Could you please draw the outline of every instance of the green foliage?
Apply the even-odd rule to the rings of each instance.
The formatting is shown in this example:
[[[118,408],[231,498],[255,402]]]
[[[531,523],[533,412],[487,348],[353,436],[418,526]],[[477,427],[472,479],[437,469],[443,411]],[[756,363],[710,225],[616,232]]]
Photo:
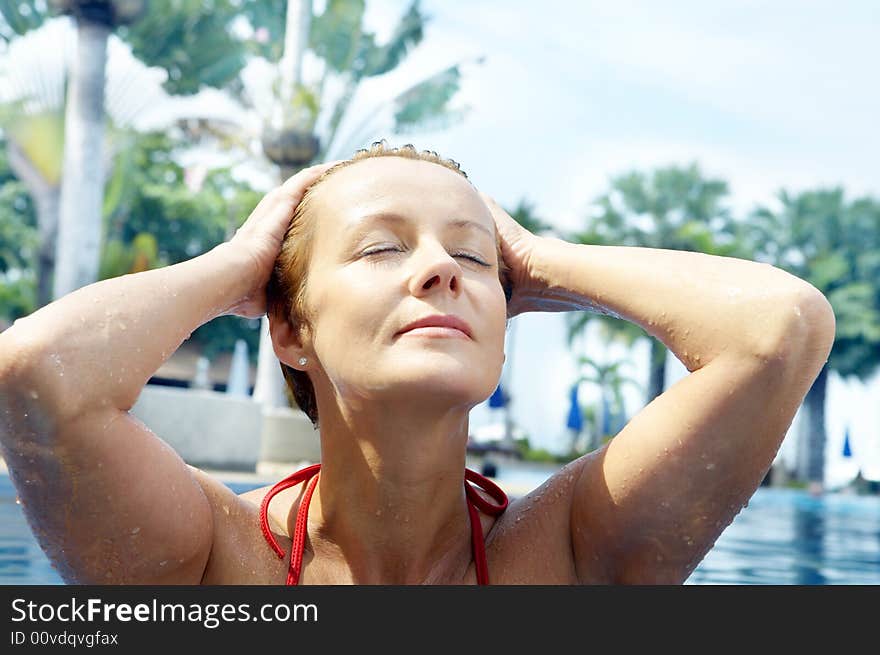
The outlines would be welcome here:
[[[149,0],[147,10],[142,18],[131,25],[118,28],[119,35],[131,45],[133,54],[148,65],[162,67],[168,71],[169,77],[164,86],[171,94],[190,94],[198,92],[201,86],[223,87],[236,79],[245,62],[246,44],[232,34],[230,26],[238,15],[240,3],[229,0]],[[283,13],[280,22],[284,23]]]
[[[553,228],[536,214],[534,202],[521,198],[515,208],[505,210],[516,222],[531,233],[538,235],[552,230]]]
[[[45,0],[0,0],[0,39],[7,42],[14,38],[40,26],[47,16]]]
[[[119,185],[120,189],[114,202],[105,203],[105,244],[102,253],[100,275],[102,279],[182,262],[204,253],[228,239],[252,211],[262,195],[232,177],[228,170],[216,170],[208,174],[200,188],[191,189],[185,184],[186,172],[174,159],[176,143],[164,134],[154,133],[149,135],[117,134],[116,138],[126,140],[125,147],[121,149],[109,186]],[[248,343],[250,355],[255,362],[259,341],[259,322],[230,316],[215,319],[194,331],[190,339],[200,345],[205,356],[212,357],[221,351],[232,351],[236,339],[242,338]]]
[[[260,40],[253,38],[245,44],[248,52],[274,62],[279,61],[283,53],[286,20],[287,0],[242,0],[240,4],[239,13],[244,16],[255,30],[265,30],[266,39]]]
[[[362,38],[362,21],[365,8],[365,0],[328,0],[323,14],[313,17],[309,37],[309,47],[326,62],[331,69],[337,72],[347,72],[355,69],[358,56],[361,52]],[[357,66],[363,66],[363,62],[358,62]]]
[[[726,256],[745,256],[745,250],[737,234],[725,203],[729,192],[726,181],[705,177],[695,162],[685,166],[669,166],[659,168],[650,173],[632,171],[612,178],[609,190],[595,201],[596,212],[589,217],[584,230],[571,236],[571,240],[583,244],[629,246],[691,251]],[[566,318],[569,345],[585,330],[591,321],[598,319],[607,333],[629,344],[649,335],[637,325],[619,318],[584,311],[567,313]],[[657,341],[652,351],[651,368],[662,366],[665,348]],[[649,396],[658,393],[663,389],[651,389]]]
[[[729,191],[726,181],[704,177],[697,164],[693,163],[685,167],[675,166],[662,167],[649,174],[635,171],[612,178],[610,191],[597,198],[596,205],[598,210],[588,222],[587,229],[574,236],[583,243],[609,244],[691,251],[730,256],[738,249],[731,228],[729,212],[725,204]]]
[[[423,37],[425,18],[420,12],[418,2],[414,2],[405,13],[386,44],[380,46],[375,43],[375,34],[363,32],[363,17],[365,9],[365,0],[328,0],[324,12],[312,19],[309,41],[309,45],[316,55],[324,59],[334,72],[349,74],[357,81],[366,77],[381,75],[397,67],[412,48],[418,44]]]
[[[841,188],[812,190],[796,194],[779,191],[779,208],[757,207],[748,221],[739,226],[743,239],[751,245],[758,259],[772,264],[808,281],[823,293],[832,305],[836,319],[836,335],[828,366],[844,376],[852,375],[864,380],[875,371],[880,360],[880,203],[866,196],[848,203]]]
[[[566,463],[571,460],[569,456],[555,454],[545,449],[536,448],[532,448],[529,440],[526,436],[515,440],[515,446],[519,455],[522,460],[530,462],[553,463]]]
[[[143,14],[133,24],[118,26],[116,33],[131,45],[133,54],[149,66],[158,66],[167,70],[169,77],[164,86],[172,94],[195,94],[202,85],[222,87],[235,81],[244,64],[248,45],[233,35],[230,26],[240,14],[240,2],[233,0],[147,0]],[[7,41],[38,27],[54,13],[45,0],[0,0],[0,39]],[[284,15],[282,11],[280,24],[283,31]],[[261,4],[255,0],[250,0],[249,5]]]
[[[35,212],[32,201],[23,184],[15,178],[9,166],[5,139],[0,139],[0,319],[10,322],[33,311],[36,303],[36,260],[39,243]]]
[[[447,110],[446,106],[459,89],[461,74],[457,64],[442,71],[417,84],[399,96],[395,101],[395,131],[404,134],[420,129],[432,130],[445,128],[462,118],[468,110],[462,109],[453,112]]]

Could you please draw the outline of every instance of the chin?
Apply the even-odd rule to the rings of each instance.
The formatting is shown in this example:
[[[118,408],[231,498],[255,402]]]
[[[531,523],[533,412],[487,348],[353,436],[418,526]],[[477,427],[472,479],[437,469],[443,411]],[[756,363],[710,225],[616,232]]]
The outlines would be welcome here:
[[[476,405],[488,398],[495,389],[500,374],[493,377],[485,375],[475,375],[474,366],[439,366],[428,369],[422,368],[396,372],[392,377],[394,381],[392,386],[408,393],[423,396],[447,397],[455,404],[467,404]]]

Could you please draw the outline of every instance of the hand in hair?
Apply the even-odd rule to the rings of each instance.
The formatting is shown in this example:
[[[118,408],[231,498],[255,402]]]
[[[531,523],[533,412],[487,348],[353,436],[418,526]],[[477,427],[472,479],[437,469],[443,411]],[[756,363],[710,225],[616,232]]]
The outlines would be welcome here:
[[[543,238],[530,232],[518,223],[491,197],[480,191],[480,195],[490,210],[501,239],[501,251],[502,257],[509,270],[507,275],[511,289],[507,306],[508,317],[531,311],[559,311],[559,308],[547,308],[539,301],[545,286],[539,280],[534,267],[534,252]]]
[[[266,313],[266,287],[282,242],[295,210],[309,186],[339,161],[332,161],[303,169],[264,196],[243,224],[227,244],[230,251],[244,262],[245,273],[252,282],[246,295],[230,309],[228,313],[255,319]]]

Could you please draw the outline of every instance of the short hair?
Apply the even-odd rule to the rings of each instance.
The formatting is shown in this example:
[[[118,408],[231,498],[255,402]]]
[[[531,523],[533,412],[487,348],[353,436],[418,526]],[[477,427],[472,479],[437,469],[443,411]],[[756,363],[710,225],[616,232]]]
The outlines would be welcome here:
[[[306,191],[295,210],[286,232],[269,281],[266,288],[268,312],[278,318],[285,318],[296,331],[304,325],[311,329],[312,317],[307,314],[304,301],[314,232],[315,221],[310,219],[312,212],[310,208],[314,191],[322,182],[337,171],[365,159],[391,156],[434,163],[456,172],[467,180],[467,175],[454,160],[440,157],[436,152],[428,150],[418,151],[410,144],[390,149],[384,139],[373,143],[370,148],[358,150],[352,158],[340,162],[325,171]],[[281,362],[281,369],[287,385],[288,401],[297,405],[309,418],[316,430],[319,424],[318,409],[313,385],[307,373],[293,368]],[[499,278],[508,301],[510,297],[510,288],[507,276],[509,271],[501,256],[500,237],[496,234],[496,247],[499,266]]]

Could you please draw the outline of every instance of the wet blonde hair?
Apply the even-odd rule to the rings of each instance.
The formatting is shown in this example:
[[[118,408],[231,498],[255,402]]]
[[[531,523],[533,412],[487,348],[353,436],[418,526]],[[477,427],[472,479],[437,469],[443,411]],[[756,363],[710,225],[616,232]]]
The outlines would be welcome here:
[[[277,318],[285,318],[296,332],[303,327],[312,330],[312,317],[308,315],[304,302],[308,271],[316,222],[312,217],[315,212],[310,209],[315,189],[327,178],[341,169],[366,159],[391,156],[434,163],[456,172],[467,180],[467,175],[454,160],[440,157],[435,151],[417,151],[411,143],[391,149],[383,139],[373,143],[370,148],[358,150],[352,158],[341,162],[328,169],[308,188],[295,210],[282,242],[281,248],[266,290],[268,311]],[[318,411],[314,389],[308,374],[281,363],[281,367],[288,389],[288,400],[294,402],[310,419],[317,430],[318,424]],[[510,288],[507,276],[508,269],[501,256],[500,236],[496,232],[496,248],[499,267],[499,278],[509,301]]]

